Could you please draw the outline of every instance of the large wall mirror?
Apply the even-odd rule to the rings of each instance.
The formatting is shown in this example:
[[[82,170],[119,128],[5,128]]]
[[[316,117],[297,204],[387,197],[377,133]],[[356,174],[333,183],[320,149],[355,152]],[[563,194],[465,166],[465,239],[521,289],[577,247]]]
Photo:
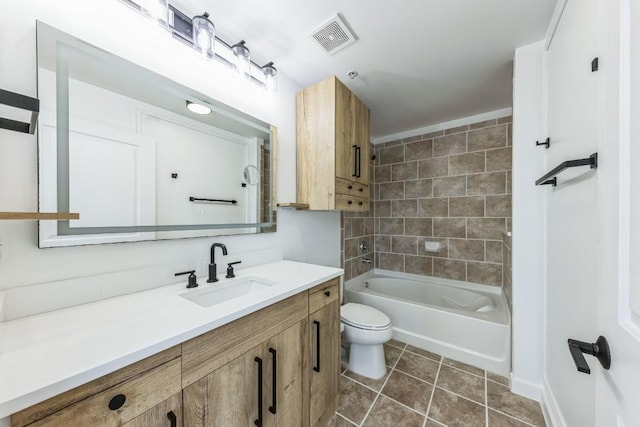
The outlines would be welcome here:
[[[73,221],[40,221],[39,247],[64,246],[275,231],[274,192],[276,133],[273,126],[116,56],[99,49],[43,23],[37,22],[38,94],[41,104],[39,120],[39,202],[41,211],[80,212],[80,219]],[[200,114],[191,110],[205,109]]]

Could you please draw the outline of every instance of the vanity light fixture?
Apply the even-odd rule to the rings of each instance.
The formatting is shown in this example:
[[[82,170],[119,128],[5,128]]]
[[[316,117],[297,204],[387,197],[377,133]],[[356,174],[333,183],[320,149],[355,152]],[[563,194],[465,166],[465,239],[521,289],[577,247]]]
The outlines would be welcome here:
[[[215,59],[229,67],[234,69],[243,77],[270,92],[277,92],[277,83],[276,79],[277,71],[272,62],[267,63],[263,67],[250,60],[250,52],[244,39],[232,46],[215,34],[215,27],[207,12],[190,18],[167,0],[121,0],[121,1],[147,17],[152,17],[171,33],[173,37],[190,46],[207,59]]]
[[[242,40],[231,47],[232,52],[234,56],[234,65],[237,72],[242,76],[249,79],[251,78],[251,71],[250,50],[246,46],[246,42]]]
[[[208,107],[202,104],[197,103],[186,100],[186,108],[192,112],[198,114],[203,115],[210,114],[212,110]]]
[[[208,59],[214,58],[215,28],[215,26],[209,18],[209,14],[205,11],[203,14],[192,17],[193,37],[194,49]]]
[[[270,92],[277,92],[277,81],[276,77],[277,73],[277,69],[274,66],[274,62],[270,62],[261,67],[262,73],[263,71],[265,82],[264,80],[265,88]]]

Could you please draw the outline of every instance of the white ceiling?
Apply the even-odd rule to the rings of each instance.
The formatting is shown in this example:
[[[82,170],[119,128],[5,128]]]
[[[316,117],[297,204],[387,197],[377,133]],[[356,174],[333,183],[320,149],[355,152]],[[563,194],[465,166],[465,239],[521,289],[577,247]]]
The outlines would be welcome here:
[[[186,8],[185,12],[205,9],[210,13],[218,34],[231,44],[243,38],[251,50],[253,60],[260,64],[273,61],[278,69],[304,88],[335,73],[371,110],[371,125],[372,139],[491,111],[511,107],[512,58],[515,48],[543,39],[555,4],[555,0],[304,0],[175,0],[176,6]],[[315,44],[309,35],[336,13],[340,13],[359,39],[356,43],[330,56]],[[346,73],[356,69],[360,76],[351,81]]]

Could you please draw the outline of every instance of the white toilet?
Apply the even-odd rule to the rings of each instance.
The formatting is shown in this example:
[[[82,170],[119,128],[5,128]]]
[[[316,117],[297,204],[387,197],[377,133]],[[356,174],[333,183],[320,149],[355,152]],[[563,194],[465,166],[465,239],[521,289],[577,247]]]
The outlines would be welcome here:
[[[343,345],[346,345],[346,355],[343,359],[343,367],[357,374],[374,379],[382,378],[386,373],[385,358],[383,344],[392,338],[391,322],[388,316],[373,307],[355,303],[347,303],[341,307],[341,324],[344,328],[342,335]]]

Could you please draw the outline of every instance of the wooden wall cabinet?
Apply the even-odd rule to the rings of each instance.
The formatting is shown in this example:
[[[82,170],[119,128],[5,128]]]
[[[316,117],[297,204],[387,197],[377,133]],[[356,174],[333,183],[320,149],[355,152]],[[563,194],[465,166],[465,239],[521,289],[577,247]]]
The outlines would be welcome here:
[[[12,427],[37,426],[121,426],[132,427],[231,426],[292,427],[324,425],[336,410],[339,390],[340,362],[339,301],[339,277],[281,301],[129,366],[12,415]]]
[[[335,77],[331,77],[297,93],[297,202],[308,204],[310,209],[322,210],[368,211],[369,206],[370,110],[343,84]]]

